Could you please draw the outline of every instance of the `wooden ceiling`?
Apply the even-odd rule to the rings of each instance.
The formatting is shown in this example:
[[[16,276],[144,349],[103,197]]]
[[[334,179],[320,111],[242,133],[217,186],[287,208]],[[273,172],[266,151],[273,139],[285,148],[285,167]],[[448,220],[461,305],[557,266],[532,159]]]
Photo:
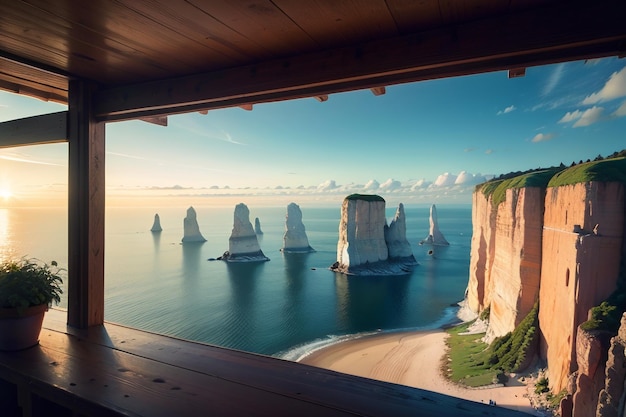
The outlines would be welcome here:
[[[75,78],[90,80],[97,84],[96,113],[101,120],[117,120],[313,96],[435,78],[517,68],[563,61],[626,54],[626,0],[565,1],[555,0],[79,0],[0,0],[0,89],[65,103],[68,97],[68,80]]]

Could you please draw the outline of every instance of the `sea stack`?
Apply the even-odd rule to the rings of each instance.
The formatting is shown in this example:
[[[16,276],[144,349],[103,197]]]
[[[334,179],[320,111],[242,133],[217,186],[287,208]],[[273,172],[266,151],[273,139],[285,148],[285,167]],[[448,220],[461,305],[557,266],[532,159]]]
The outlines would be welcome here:
[[[329,268],[334,271],[350,275],[400,275],[409,273],[415,263],[397,262],[389,258],[389,251],[385,237],[386,220],[385,215],[385,200],[377,195],[354,194],[345,198],[342,204],[341,218],[339,228],[339,239],[337,249],[337,261]]]
[[[160,218],[158,214],[159,213],[155,214],[154,219],[153,225],[150,230],[152,231],[150,232],[161,232],[162,230],[162,228],[160,224]]]
[[[269,261],[269,258],[266,257],[261,250],[257,238],[257,236],[249,219],[249,209],[245,204],[241,203],[235,207],[234,216],[234,223],[231,235],[229,239],[229,250],[217,259],[232,262],[254,262]]]
[[[260,221],[258,217],[256,217],[255,220],[255,224],[254,229],[256,234],[258,235],[262,235],[263,234],[263,230],[262,232]]]
[[[410,244],[406,237],[406,220],[403,203],[400,203],[394,217],[389,226],[385,225],[384,230],[384,234],[388,252],[389,259],[393,260],[406,262],[408,264],[417,264],[417,263],[411,249]]]
[[[283,246],[282,251],[288,253],[301,253],[314,252],[314,250],[309,244],[304,225],[302,221],[302,213],[300,207],[294,203],[290,203],[287,207],[287,211],[285,227],[285,232],[283,238]]]
[[[200,232],[195,209],[192,207],[187,208],[187,214],[184,220],[184,235],[182,239],[182,243],[196,243],[205,242],[206,240]]]
[[[420,241],[420,245],[425,244],[437,245],[444,246],[448,246],[449,244],[439,229],[438,223],[437,216],[436,206],[433,204],[430,209],[430,217],[429,221],[430,225],[429,234],[424,240]]]

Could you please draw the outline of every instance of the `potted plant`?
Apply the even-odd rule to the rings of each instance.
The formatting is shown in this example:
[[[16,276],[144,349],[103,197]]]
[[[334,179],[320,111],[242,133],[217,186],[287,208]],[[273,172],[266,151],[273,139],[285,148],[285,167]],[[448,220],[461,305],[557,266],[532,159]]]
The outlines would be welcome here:
[[[0,350],[18,350],[27,348],[38,344],[39,336],[41,330],[44,314],[53,303],[58,304],[60,299],[62,279],[60,275],[61,270],[54,261],[49,265],[33,259],[23,258],[19,261],[9,260],[0,263]]]

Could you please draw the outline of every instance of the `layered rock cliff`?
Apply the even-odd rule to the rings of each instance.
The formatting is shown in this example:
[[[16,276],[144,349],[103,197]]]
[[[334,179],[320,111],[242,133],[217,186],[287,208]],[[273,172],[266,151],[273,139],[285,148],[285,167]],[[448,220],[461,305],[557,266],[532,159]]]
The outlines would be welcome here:
[[[569,375],[576,370],[575,353],[577,327],[587,319],[588,311],[608,297],[615,289],[620,270],[620,266],[624,228],[624,185],[616,182],[590,182],[549,188],[546,193],[542,249],[541,282],[539,295],[541,302],[539,317],[542,336],[540,349],[542,357],[546,358],[549,366],[551,387],[555,393],[566,387]]]
[[[550,389],[555,393],[567,390],[574,417],[593,415],[597,407],[610,408],[607,394],[601,394],[608,344],[595,333],[580,331],[580,325],[587,321],[590,309],[605,300],[616,290],[620,278],[626,271],[620,271],[620,265],[626,257],[625,230],[626,205],[624,191],[626,180],[626,160],[620,158],[610,161],[587,164],[568,169],[535,173],[525,178],[489,183],[488,188],[477,188],[473,198],[473,231],[469,279],[465,303],[475,314],[489,310],[488,339],[511,332],[538,298],[539,302],[540,357],[548,364]]]

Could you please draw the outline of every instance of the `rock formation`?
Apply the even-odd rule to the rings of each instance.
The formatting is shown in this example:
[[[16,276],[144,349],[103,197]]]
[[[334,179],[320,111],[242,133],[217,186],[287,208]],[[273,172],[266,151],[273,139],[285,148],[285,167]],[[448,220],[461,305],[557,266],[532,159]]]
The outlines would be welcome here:
[[[545,188],[539,187],[525,187],[506,190],[506,200],[497,206],[495,226],[495,241],[492,247],[491,288],[490,314],[487,340],[504,335],[516,327],[532,308],[538,297],[540,281],[543,201]]]
[[[249,262],[270,261],[262,252],[257,239],[257,236],[249,219],[249,209],[245,204],[241,203],[235,206],[234,217],[234,223],[229,242],[229,250],[217,259],[232,262]]]
[[[262,235],[263,234],[263,230],[262,232],[260,221],[258,217],[256,217],[255,220],[255,224],[254,229],[256,234],[258,235]]]
[[[388,249],[388,256],[390,260],[397,260],[415,264],[417,263],[411,249],[410,244],[406,237],[406,220],[403,203],[400,203],[394,217],[389,226],[385,225],[384,230],[385,241]]]
[[[162,230],[162,228],[160,222],[160,218],[158,214],[159,213],[155,214],[154,219],[153,225],[150,230],[152,231],[150,232],[161,232]]]
[[[435,205],[433,204],[430,209],[430,215],[429,222],[430,226],[429,230],[429,234],[424,240],[420,241],[420,245],[425,244],[437,245],[448,246],[449,244],[439,229],[438,222],[437,213]]]
[[[337,249],[337,260],[330,268],[335,271],[355,275],[398,275],[408,273],[411,269],[411,264],[403,262],[395,262],[389,258],[389,251],[385,237],[386,220],[385,215],[385,201],[382,197],[375,195],[354,194],[345,198],[342,204],[341,218],[339,228],[339,237]]]
[[[430,208],[430,219],[429,217],[430,228],[428,231],[428,236],[420,242],[420,245],[433,245],[446,246],[450,245],[439,229],[439,222],[437,219],[437,207],[433,204]]]
[[[550,372],[550,384],[553,392],[558,392],[566,386],[568,377],[575,369],[576,328],[587,319],[588,311],[604,300],[615,290],[620,266],[625,212],[624,185],[620,183],[589,182],[548,188],[546,195],[543,232],[539,319],[542,333],[541,356],[547,359]],[[600,235],[590,232],[599,224]],[[590,233],[575,231],[575,225],[579,225],[581,230],[588,230]]]
[[[187,214],[183,221],[184,229],[184,235],[182,239],[182,243],[194,243],[205,242],[206,240],[200,232],[195,209],[192,207],[187,208]]]
[[[530,172],[517,177],[490,182],[478,187],[473,197],[473,231],[469,278],[465,304],[475,315],[489,308],[489,326],[487,339],[513,330],[525,311],[539,295],[539,356],[547,363],[550,389],[554,395],[564,391],[568,394],[561,401],[562,417],[611,416],[624,415],[624,397],[626,318],[618,336],[613,338],[609,349],[610,331],[602,330],[601,317],[609,317],[612,306],[621,299],[626,278],[626,158],[612,158],[566,168],[562,167]],[[608,299],[610,303],[596,309],[591,309]],[[620,281],[621,292],[613,295]],[[624,308],[617,303],[619,313]]]
[[[302,221],[302,213],[300,207],[294,203],[290,203],[287,207],[287,211],[285,223],[285,232],[283,236],[283,244],[282,251],[287,253],[298,252],[296,253],[309,252],[314,252],[314,250],[309,244],[308,238],[306,234],[305,227]]]

